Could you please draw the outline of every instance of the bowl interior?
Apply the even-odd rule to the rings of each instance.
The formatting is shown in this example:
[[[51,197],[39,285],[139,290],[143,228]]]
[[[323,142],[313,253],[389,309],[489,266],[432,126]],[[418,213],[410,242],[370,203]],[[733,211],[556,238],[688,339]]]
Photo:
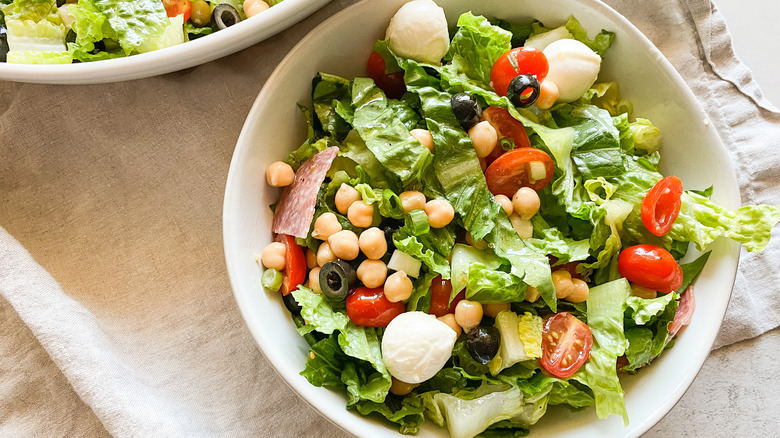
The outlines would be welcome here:
[[[252,18],[240,22],[228,28],[202,38],[167,48],[124,58],[82,63],[58,65],[31,65],[0,63],[0,80],[52,84],[88,84],[124,81],[164,74],[202,64],[236,52],[259,42],[296,23],[328,3],[331,0],[286,0]]]
[[[355,435],[376,437],[397,436],[396,430],[381,422],[345,410],[345,397],[327,389],[313,387],[298,373],[303,369],[308,346],[297,333],[278,296],[263,291],[255,257],[271,239],[270,227],[272,215],[268,207],[281,193],[264,182],[265,166],[284,157],[305,139],[305,121],[295,104],[310,104],[310,80],[319,70],[347,77],[365,76],[365,62],[375,41],[383,37],[388,21],[405,0],[388,0],[381,2],[364,1],[336,15],[312,32],[286,57],[266,83],[248,117],[236,147],[227,182],[224,209],[224,238],[227,266],[236,299],[247,324],[265,355],[290,385],[326,417]],[[686,188],[702,189],[715,184],[713,199],[727,207],[737,207],[740,201],[735,176],[725,149],[700,105],[674,68],[650,42],[624,18],[598,0],[521,0],[510,2],[502,0],[439,0],[453,26],[459,14],[467,11],[510,20],[540,19],[548,26],[562,25],[572,14],[592,33],[604,28],[616,32],[615,44],[607,52],[599,80],[618,79],[623,96],[632,100],[635,115],[650,119],[663,132],[662,172],[680,176]],[[739,253],[738,245],[727,242],[715,242],[709,263],[696,285],[698,290],[706,292],[706,299],[699,300],[691,324],[681,333],[676,346],[645,370],[622,379],[630,422],[627,428],[617,416],[599,422],[592,408],[573,414],[567,409],[546,416],[533,429],[534,436],[562,436],[576,431],[580,436],[637,436],[649,429],[673,407],[693,380],[707,356],[723,319],[734,281]],[[447,436],[444,431],[430,426],[421,431],[421,437]]]

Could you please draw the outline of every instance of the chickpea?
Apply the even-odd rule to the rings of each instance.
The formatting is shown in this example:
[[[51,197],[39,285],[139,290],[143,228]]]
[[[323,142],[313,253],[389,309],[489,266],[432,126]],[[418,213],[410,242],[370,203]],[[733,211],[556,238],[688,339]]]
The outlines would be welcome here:
[[[430,227],[435,228],[442,228],[448,225],[454,218],[454,210],[451,204],[445,198],[436,198],[438,199],[431,200],[427,202],[424,209],[428,217]]]
[[[408,213],[413,210],[425,208],[426,200],[424,194],[418,191],[405,191],[400,194],[399,197],[401,201],[404,213]]]
[[[314,224],[314,228],[312,232],[312,237],[321,240],[327,240],[332,235],[340,231],[343,229],[335,214],[327,211],[318,217]]]
[[[514,214],[509,217],[509,218],[515,230],[522,239],[528,239],[533,237],[533,225],[531,221],[527,219],[521,219],[518,215]]]
[[[570,273],[564,269],[560,269],[551,273],[552,281],[556,291],[556,297],[559,299],[563,299],[570,295],[573,291],[573,287],[572,278]]]
[[[271,164],[266,170],[266,179],[269,185],[276,187],[285,187],[290,185],[294,182],[295,174],[291,166],[281,161],[278,161]]]
[[[458,337],[460,336],[462,330],[456,321],[454,314],[446,314],[437,318],[439,320],[443,322],[453,329]]]
[[[641,298],[648,299],[652,299],[657,297],[657,291],[651,289],[637,284],[631,284],[632,294],[633,296],[637,296]]]
[[[559,90],[556,84],[550,80],[546,80],[541,83],[540,88],[540,94],[535,103],[538,108],[543,109],[550,109],[557,100],[559,96]]]
[[[367,288],[375,288],[383,285],[387,277],[387,268],[385,263],[380,260],[372,260],[368,259],[363,261],[359,266],[356,272],[358,278]]]
[[[478,158],[485,158],[491,153],[498,143],[498,135],[496,129],[487,121],[481,121],[468,130],[468,134]]]
[[[392,382],[390,392],[396,395],[401,396],[409,394],[412,390],[419,386],[419,384],[412,384],[404,382],[392,377]]]
[[[309,288],[313,291],[318,294],[322,293],[319,280],[319,276],[321,269],[320,267],[316,267],[310,270],[308,280],[309,278]]]
[[[482,306],[479,302],[467,300],[464,300],[459,301],[455,309],[454,316],[457,323],[466,331],[478,326],[481,321],[483,314],[483,310]]]
[[[494,196],[494,200],[501,205],[502,208],[508,216],[511,216],[514,211],[512,200],[505,195],[500,194]]]
[[[343,230],[331,235],[328,239],[328,243],[334,256],[340,259],[347,260],[353,260],[358,256],[359,252],[358,237],[354,232],[347,230]]]
[[[537,301],[540,297],[540,294],[536,288],[528,285],[525,298],[526,301],[533,302]]]
[[[265,1],[259,0],[245,0],[243,4],[243,8],[247,18],[250,18],[257,15],[262,12],[270,8],[270,7]]]
[[[514,195],[512,198],[513,212],[522,219],[531,219],[538,211],[540,207],[540,199],[536,191],[528,187],[521,187]]]
[[[305,257],[306,257],[306,261],[307,267],[308,269],[312,269],[318,266],[317,259],[317,254],[314,250],[309,248],[310,249],[307,249]]]
[[[359,249],[370,259],[377,260],[383,257],[387,251],[387,242],[383,231],[376,227],[372,227],[362,232],[359,237]]]
[[[389,302],[394,302],[405,301],[410,297],[413,291],[413,285],[407,274],[403,271],[398,271],[388,276],[384,284],[384,293]]]
[[[586,282],[582,280],[577,278],[573,278],[572,281],[571,293],[565,298],[568,301],[574,303],[578,303],[586,301],[589,295],[589,288]]]
[[[374,208],[372,204],[367,204],[363,201],[356,201],[348,209],[347,217],[354,226],[362,228],[370,227],[373,221],[373,216]]]
[[[483,240],[476,241],[474,240],[472,235],[467,230],[465,237],[466,242],[470,245],[479,250],[484,250],[488,248],[488,244]]]
[[[267,268],[273,269],[280,271],[284,269],[286,264],[286,245],[280,242],[272,242],[263,249],[261,257],[262,264]]]
[[[361,197],[357,190],[353,187],[343,183],[340,187],[335,196],[335,204],[337,209],[341,214],[346,215],[350,206],[355,202],[361,199]]]
[[[483,304],[483,310],[484,314],[493,318],[495,318],[501,311],[510,310],[510,303],[507,302],[503,303],[499,303]]]
[[[434,143],[433,138],[429,131],[424,129],[414,129],[410,131],[410,134],[426,147],[429,151],[434,152]]]
[[[211,22],[212,14],[212,10],[210,5],[204,0],[200,0],[192,2],[191,11],[190,21],[197,27],[203,27],[207,25]]]
[[[324,266],[326,263],[337,260],[337,258],[331,249],[330,245],[326,241],[319,246],[316,257],[317,263],[320,266]]]

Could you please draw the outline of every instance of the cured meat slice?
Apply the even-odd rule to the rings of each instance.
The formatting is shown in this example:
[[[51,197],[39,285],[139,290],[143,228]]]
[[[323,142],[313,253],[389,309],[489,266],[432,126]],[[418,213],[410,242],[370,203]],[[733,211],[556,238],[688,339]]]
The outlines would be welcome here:
[[[690,286],[681,294],[678,306],[672,322],[669,327],[669,337],[673,336],[684,326],[689,324],[691,320],[695,307],[695,301],[694,290],[692,286]]]
[[[336,157],[339,149],[335,147],[330,147],[315,155],[300,166],[296,173],[293,184],[285,188],[277,205],[272,226],[273,232],[303,238],[307,237],[314,214],[318,192],[333,161]]]

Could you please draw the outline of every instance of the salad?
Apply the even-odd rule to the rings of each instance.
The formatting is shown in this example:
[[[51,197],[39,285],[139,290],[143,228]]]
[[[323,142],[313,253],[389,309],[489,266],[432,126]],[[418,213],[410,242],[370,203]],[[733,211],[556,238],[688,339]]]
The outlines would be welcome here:
[[[0,0],[0,62],[28,64],[60,64],[103,60],[129,56],[169,47],[213,33],[261,13],[283,0],[37,0]]]
[[[442,10],[431,0],[406,2],[389,23],[385,39],[376,42],[367,60],[366,77],[345,78],[322,72],[312,79],[312,107],[299,106],[308,120],[308,139],[282,162],[272,163],[265,172],[269,185],[284,189],[272,208],[274,239],[257,259],[263,264],[262,285],[279,294],[310,349],[302,373],[312,384],[346,392],[348,410],[385,419],[405,434],[415,434],[426,419],[444,427],[456,438],[525,435],[553,404],[594,410],[601,419],[615,414],[628,421],[619,374],[639,372],[670,347],[695,310],[694,283],[708,259],[707,246],[721,236],[735,240],[751,252],[764,249],[780,216],[780,206],[747,206],[731,211],[711,201],[712,187],[686,191],[678,177],[658,173],[662,134],[651,121],[637,116],[615,82],[599,82],[599,70],[616,35],[604,29],[592,39],[573,16],[559,28],[536,22],[516,23],[464,13],[451,34]]]

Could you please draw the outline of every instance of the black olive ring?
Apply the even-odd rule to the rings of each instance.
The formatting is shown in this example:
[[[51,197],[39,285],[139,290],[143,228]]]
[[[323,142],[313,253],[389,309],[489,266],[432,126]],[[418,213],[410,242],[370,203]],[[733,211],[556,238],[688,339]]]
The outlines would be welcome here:
[[[535,75],[527,74],[521,74],[513,78],[508,87],[507,96],[512,103],[517,107],[523,108],[532,105],[538,98],[540,94],[540,83]]]

